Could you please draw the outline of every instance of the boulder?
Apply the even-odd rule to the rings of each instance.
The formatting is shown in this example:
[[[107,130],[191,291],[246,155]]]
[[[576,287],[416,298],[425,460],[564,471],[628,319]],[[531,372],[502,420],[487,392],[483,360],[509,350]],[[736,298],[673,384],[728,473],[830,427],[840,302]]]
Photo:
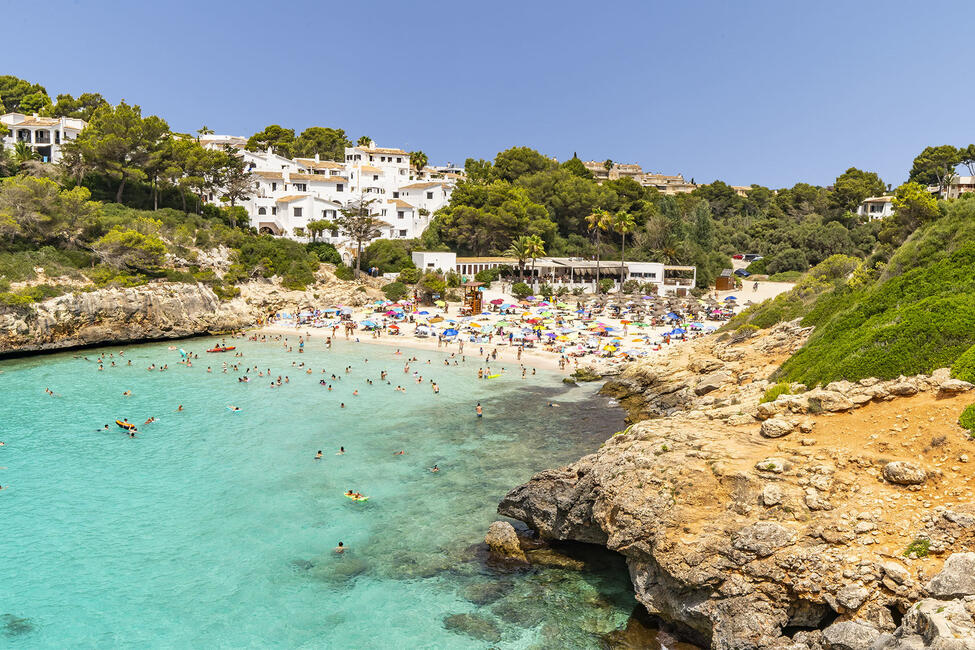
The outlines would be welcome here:
[[[952,554],[945,562],[941,571],[929,581],[927,588],[932,596],[940,598],[956,598],[975,594],[975,553],[971,552]]]
[[[914,395],[919,391],[916,385],[909,381],[903,380],[891,383],[886,387],[889,393],[896,396],[910,396]]]
[[[503,521],[495,521],[490,526],[485,538],[485,541],[489,547],[492,553],[504,558],[523,562],[527,562],[527,558],[521,546],[516,533],[513,527],[510,523]]]
[[[851,612],[860,608],[870,595],[870,591],[861,585],[851,584],[845,586],[838,591],[836,597],[836,602]]]
[[[905,461],[893,461],[885,465],[882,471],[883,477],[891,483],[902,485],[918,485],[924,483],[927,477],[927,473],[919,466],[913,463]]]
[[[975,621],[972,614],[975,610],[975,597],[970,596],[964,599],[946,600],[927,598],[909,608],[900,625],[885,645],[874,644],[874,648],[905,650],[916,648],[928,648],[942,650],[975,650]]]
[[[825,390],[814,390],[806,395],[812,411],[818,406],[819,410],[830,412],[837,412],[846,411],[854,408],[855,406],[851,400],[843,394],[838,392]]]
[[[953,395],[971,390],[973,386],[971,383],[958,379],[951,378],[941,382],[938,388],[938,395]]]
[[[699,396],[704,395],[720,388],[726,384],[732,381],[733,377],[731,373],[726,371],[721,370],[709,374],[703,377],[697,384],[694,389],[695,394]]]
[[[823,647],[827,650],[869,650],[881,634],[876,628],[866,622],[857,620],[835,622],[823,631]]]
[[[464,613],[451,615],[443,619],[444,628],[453,632],[463,634],[475,639],[491,642],[497,642],[501,640],[501,633],[496,623],[492,620],[478,614]]]
[[[792,433],[795,428],[791,422],[782,418],[774,417],[764,421],[761,426],[761,435],[767,438],[778,438]]]
[[[765,486],[762,493],[762,502],[765,507],[772,507],[781,504],[783,500],[784,496],[782,488],[773,483]]]
[[[741,528],[733,537],[733,547],[738,550],[754,553],[760,557],[767,557],[779,549],[794,544],[796,540],[796,533],[776,522],[761,521]]]

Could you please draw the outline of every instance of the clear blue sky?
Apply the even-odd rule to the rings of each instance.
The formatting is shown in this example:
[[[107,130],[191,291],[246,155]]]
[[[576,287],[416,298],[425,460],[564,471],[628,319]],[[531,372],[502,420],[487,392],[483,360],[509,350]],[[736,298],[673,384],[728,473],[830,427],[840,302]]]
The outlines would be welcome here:
[[[564,161],[575,151],[584,159],[638,162],[647,170],[744,185],[792,186],[797,180],[826,185],[850,165],[878,172],[895,185],[905,179],[914,155],[927,145],[975,141],[969,110],[975,101],[967,50],[975,20],[975,3],[947,1],[929,7],[915,2],[794,2],[786,1],[618,2],[513,2],[293,1],[102,2],[45,0],[43,9],[7,17],[1,71],[45,84],[49,93],[99,91],[114,103],[123,98],[165,118],[174,130],[192,131],[205,124],[221,133],[248,135],[273,122],[299,130],[312,125],[343,127],[352,139],[367,133],[382,145],[424,150],[434,163],[492,156],[511,145],[528,145]]]

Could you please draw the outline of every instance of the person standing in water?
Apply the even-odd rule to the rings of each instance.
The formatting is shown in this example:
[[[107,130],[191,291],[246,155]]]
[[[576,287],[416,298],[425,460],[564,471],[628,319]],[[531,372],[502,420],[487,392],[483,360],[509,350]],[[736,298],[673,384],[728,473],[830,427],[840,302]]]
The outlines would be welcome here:
[[[483,417],[483,409],[480,403],[481,402],[478,402],[475,409],[476,413],[476,416],[479,418]]]

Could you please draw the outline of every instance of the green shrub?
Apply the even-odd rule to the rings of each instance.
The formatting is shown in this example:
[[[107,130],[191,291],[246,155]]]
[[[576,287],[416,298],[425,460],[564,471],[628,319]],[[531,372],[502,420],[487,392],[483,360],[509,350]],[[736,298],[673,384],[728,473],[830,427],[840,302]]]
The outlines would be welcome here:
[[[969,348],[957,358],[951,368],[951,375],[956,378],[970,382],[975,383],[975,345]]]
[[[959,425],[969,431],[971,436],[975,436],[975,402],[966,407],[961,414],[958,421]]]
[[[498,268],[491,268],[489,269],[485,269],[476,273],[474,279],[479,282],[489,284],[497,280],[500,272]]]
[[[338,264],[334,272],[335,277],[340,280],[349,281],[354,279],[354,269],[343,264]]]
[[[406,284],[397,281],[389,283],[383,286],[382,290],[387,299],[396,302],[400,301],[402,299],[408,294],[409,290]]]
[[[809,266],[808,260],[804,251],[793,248],[788,248],[779,252],[768,261],[766,268],[768,273],[773,274],[785,271],[805,271]]]
[[[604,278],[599,281],[598,285],[598,289],[599,293],[607,294],[615,285],[615,281],[609,278]]]
[[[918,558],[928,557],[930,550],[930,545],[931,543],[929,539],[916,538],[909,544],[903,554],[906,557],[913,555]]]
[[[420,269],[414,268],[406,268],[401,270],[396,281],[406,284],[413,285],[420,281],[421,275]]]
[[[748,339],[755,335],[755,333],[759,331],[759,327],[753,324],[746,323],[736,328],[731,336],[731,343],[738,343]]]
[[[624,282],[622,286],[622,292],[629,294],[634,294],[640,292],[640,282],[634,279],[631,279]]]
[[[531,287],[527,284],[523,282],[517,282],[512,286],[511,291],[512,295],[513,295],[520,300],[524,299],[533,294]]]
[[[752,262],[746,267],[746,271],[752,274],[756,274],[763,275],[767,273],[766,268],[766,261],[763,257],[763,259]]]
[[[769,281],[778,282],[796,282],[803,274],[799,271],[783,271],[769,276]]]
[[[332,244],[325,242],[314,242],[306,244],[307,250],[316,256],[320,262],[333,264],[337,265],[342,263],[341,255]]]
[[[540,295],[547,298],[551,298],[554,292],[553,288],[550,284],[546,283],[541,283],[538,291]]]
[[[790,384],[786,382],[780,382],[770,387],[766,390],[761,398],[759,403],[763,403],[775,401],[779,395],[790,394]]]

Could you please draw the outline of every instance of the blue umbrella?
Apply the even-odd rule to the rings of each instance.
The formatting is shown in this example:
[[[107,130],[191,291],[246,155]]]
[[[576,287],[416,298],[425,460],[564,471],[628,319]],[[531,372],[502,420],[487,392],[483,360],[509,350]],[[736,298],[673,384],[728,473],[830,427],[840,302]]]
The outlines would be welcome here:
[[[429,315],[429,312],[427,311],[421,311],[417,313],[420,315]]]
[[[458,330],[452,328],[448,328],[450,329],[447,329],[443,332],[444,336],[455,336],[459,333]]]
[[[724,299],[725,302],[733,301],[736,301],[736,297],[732,296],[729,296]]]
[[[365,320],[361,322],[361,325],[365,327],[376,327],[376,323],[370,320]]]
[[[673,334],[682,334],[686,333],[686,330],[681,328],[676,328],[670,333]]]
[[[670,312],[666,314],[667,319],[668,318],[674,319],[678,319],[680,318],[677,314],[673,312]]]

